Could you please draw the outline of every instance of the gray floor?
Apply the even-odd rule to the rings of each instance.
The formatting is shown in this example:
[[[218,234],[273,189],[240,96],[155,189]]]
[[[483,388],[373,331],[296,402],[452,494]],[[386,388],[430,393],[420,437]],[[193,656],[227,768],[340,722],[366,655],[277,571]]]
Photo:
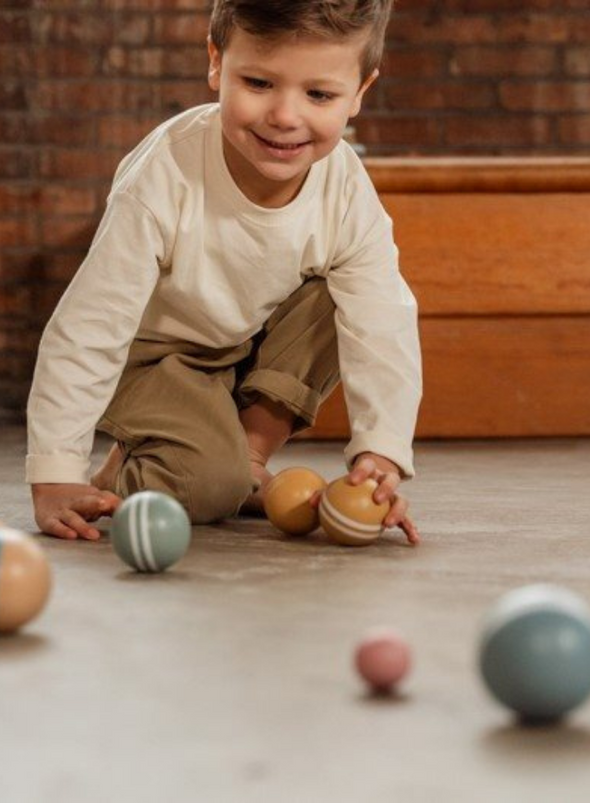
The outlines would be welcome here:
[[[387,537],[369,548],[350,549],[329,545],[319,534],[301,542],[281,538],[263,521],[244,519],[196,529],[189,555],[174,570],[155,577],[128,572],[112,552],[106,536],[97,544],[42,539],[54,569],[54,594],[44,613],[18,636],[0,638],[0,800],[12,803],[187,802],[355,803],[585,801],[590,798],[590,705],[583,706],[559,728],[522,729],[486,695],[473,666],[481,616],[502,591],[540,579],[565,585],[590,600],[590,440],[417,444],[418,479],[404,487],[425,540],[418,549],[407,548],[400,536]],[[378,700],[366,695],[350,666],[353,644],[367,626],[384,623],[403,627],[412,646],[416,666],[398,699]],[[23,430],[3,430],[0,460],[0,519],[24,530],[35,531],[26,487],[22,484]],[[273,466],[308,464],[331,478],[342,474],[341,444],[297,444],[284,450]]]

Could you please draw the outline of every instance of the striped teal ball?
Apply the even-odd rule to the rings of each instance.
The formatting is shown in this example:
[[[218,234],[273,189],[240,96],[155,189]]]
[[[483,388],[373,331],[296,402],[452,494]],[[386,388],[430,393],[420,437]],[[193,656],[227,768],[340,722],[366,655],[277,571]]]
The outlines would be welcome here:
[[[492,608],[486,618],[479,647],[479,665],[485,684],[498,701],[514,711],[524,719],[545,721],[559,719],[584,701],[590,694],[590,610],[582,598],[565,588],[542,584],[522,587],[506,593]]]
[[[183,557],[189,546],[191,535],[190,521],[186,512],[179,502],[164,493],[152,491],[144,491],[133,494],[124,501],[113,516],[110,533],[113,547],[118,556],[131,567],[141,572],[159,572],[165,570]]]

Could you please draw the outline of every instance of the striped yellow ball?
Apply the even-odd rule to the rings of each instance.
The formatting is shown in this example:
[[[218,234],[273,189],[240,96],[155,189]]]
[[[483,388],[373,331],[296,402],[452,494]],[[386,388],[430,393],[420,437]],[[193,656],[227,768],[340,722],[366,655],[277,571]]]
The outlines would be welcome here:
[[[363,546],[371,544],[380,536],[383,530],[382,522],[390,508],[389,502],[378,504],[372,499],[377,486],[376,480],[368,479],[358,485],[351,485],[346,476],[331,482],[322,495],[319,509],[320,523],[330,539],[339,544],[350,546]]]

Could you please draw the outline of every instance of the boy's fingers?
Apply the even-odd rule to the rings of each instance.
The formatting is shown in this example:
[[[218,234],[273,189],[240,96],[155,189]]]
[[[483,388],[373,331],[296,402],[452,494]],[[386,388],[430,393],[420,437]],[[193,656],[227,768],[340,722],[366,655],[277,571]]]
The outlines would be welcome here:
[[[42,523],[38,523],[41,531],[48,535],[64,539],[73,540],[77,538],[77,532],[63,523],[58,518],[54,518]]]
[[[379,485],[374,494],[374,499],[378,504],[389,500],[396,501],[395,492],[400,482],[400,479],[398,475],[392,472],[385,474],[378,480]]]
[[[100,496],[89,495],[85,495],[73,501],[69,506],[71,510],[79,514],[87,520],[94,520],[110,513],[115,509],[113,500],[109,499],[104,499]]]
[[[372,459],[367,457],[368,458],[362,458],[349,474],[349,482],[354,485],[362,483],[365,480],[372,476],[376,469],[376,464]]]
[[[122,503],[122,498],[109,491],[105,491],[101,493],[101,510],[108,510],[114,512]]]
[[[398,526],[405,532],[408,541],[412,544],[418,544],[420,541],[420,537],[419,532],[417,528],[410,519],[406,517],[400,521]]]
[[[67,510],[62,514],[61,519],[64,524],[73,530],[84,539],[91,540],[97,540],[100,536],[100,532],[95,528],[88,524],[88,522],[74,510]]]
[[[398,526],[405,517],[409,506],[408,500],[401,496],[395,496],[389,511],[384,520],[384,526],[389,527]]]

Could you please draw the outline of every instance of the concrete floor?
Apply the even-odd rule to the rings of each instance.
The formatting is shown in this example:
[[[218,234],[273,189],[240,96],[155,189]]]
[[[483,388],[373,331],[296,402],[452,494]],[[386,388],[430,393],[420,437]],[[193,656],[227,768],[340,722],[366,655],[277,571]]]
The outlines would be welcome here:
[[[190,552],[177,568],[157,577],[130,573],[112,552],[106,534],[99,544],[41,539],[54,569],[54,593],[44,613],[17,636],[0,638],[0,800],[10,803],[194,803],[386,803],[517,803],[561,801],[586,803],[590,795],[590,705],[583,706],[559,727],[523,729],[485,693],[473,665],[481,616],[501,592],[522,584],[544,580],[562,584],[590,599],[590,440],[424,443],[417,445],[418,478],[404,487],[425,540],[417,550],[406,546],[400,533],[362,550],[331,546],[318,534],[304,541],[280,538],[264,520],[243,519],[195,529]],[[352,646],[366,627],[380,623],[403,627],[412,645],[416,666],[397,699],[375,699],[367,695],[351,669]],[[35,531],[27,489],[22,482],[24,431],[4,429],[0,457],[0,519],[27,531]],[[331,478],[342,474],[341,444],[296,444],[285,449],[273,466],[308,464]]]

